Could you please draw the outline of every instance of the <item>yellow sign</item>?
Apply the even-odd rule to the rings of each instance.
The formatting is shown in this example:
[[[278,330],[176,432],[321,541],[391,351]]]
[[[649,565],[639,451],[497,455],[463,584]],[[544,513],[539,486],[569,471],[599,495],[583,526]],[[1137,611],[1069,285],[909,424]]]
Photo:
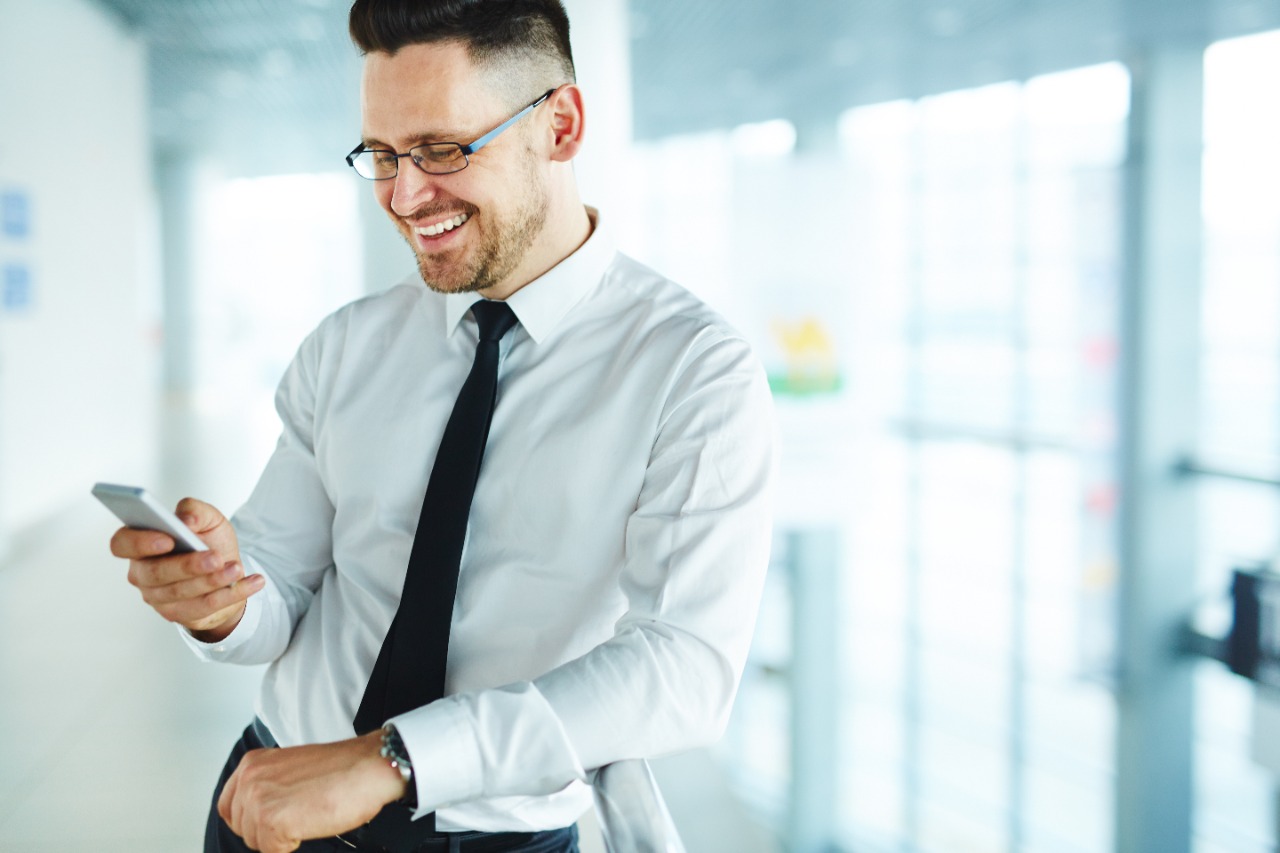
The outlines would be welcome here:
[[[775,394],[802,396],[836,393],[842,386],[836,349],[832,337],[818,318],[810,316],[796,320],[776,319],[771,324],[772,335],[783,356],[783,372],[771,371],[769,377],[770,385]]]

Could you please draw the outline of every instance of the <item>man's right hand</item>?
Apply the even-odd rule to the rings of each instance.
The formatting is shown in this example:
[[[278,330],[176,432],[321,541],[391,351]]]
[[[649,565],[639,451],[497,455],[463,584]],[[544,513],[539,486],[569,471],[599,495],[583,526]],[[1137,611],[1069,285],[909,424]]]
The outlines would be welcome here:
[[[128,579],[140,591],[145,602],[165,619],[183,626],[197,639],[206,642],[217,642],[229,635],[243,615],[247,598],[264,588],[265,581],[259,574],[245,578],[236,535],[229,521],[214,506],[188,497],[178,504],[175,514],[209,546],[209,551],[173,554],[174,540],[163,533],[125,528],[118,529],[111,541],[112,555],[130,560]]]

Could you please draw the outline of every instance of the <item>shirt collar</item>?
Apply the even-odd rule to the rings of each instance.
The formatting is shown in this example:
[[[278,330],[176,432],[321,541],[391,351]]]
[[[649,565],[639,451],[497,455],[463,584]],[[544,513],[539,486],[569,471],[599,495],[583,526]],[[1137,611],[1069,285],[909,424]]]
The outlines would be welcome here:
[[[536,344],[545,340],[570,310],[600,282],[616,253],[616,245],[612,233],[605,227],[597,210],[588,206],[587,211],[593,226],[592,233],[584,244],[541,277],[530,282],[508,298],[507,302],[523,327]],[[474,293],[451,293],[445,295],[445,334],[452,335],[472,306],[480,297]]]

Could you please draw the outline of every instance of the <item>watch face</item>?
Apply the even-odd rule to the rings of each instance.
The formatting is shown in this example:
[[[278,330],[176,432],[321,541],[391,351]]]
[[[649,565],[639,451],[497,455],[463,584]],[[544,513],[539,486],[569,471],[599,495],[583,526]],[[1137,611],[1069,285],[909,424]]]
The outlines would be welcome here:
[[[412,765],[402,740],[393,726],[387,725],[383,730],[380,749],[380,755],[389,761],[392,767],[400,773],[405,786],[405,796],[400,802],[416,809],[417,795]]]
[[[412,764],[408,756],[402,740],[396,730],[389,726],[384,728],[381,740],[380,755],[391,762],[400,771],[407,781],[412,776]]]

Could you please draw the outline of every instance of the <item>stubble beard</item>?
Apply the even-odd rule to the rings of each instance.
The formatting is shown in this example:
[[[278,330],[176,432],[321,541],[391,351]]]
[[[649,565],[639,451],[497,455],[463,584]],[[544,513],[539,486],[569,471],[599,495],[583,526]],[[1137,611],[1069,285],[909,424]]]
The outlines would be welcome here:
[[[509,215],[489,214],[485,223],[488,227],[465,265],[451,274],[445,271],[450,264],[438,255],[415,250],[421,278],[430,289],[442,293],[468,293],[486,290],[504,282],[519,265],[542,232],[548,218],[549,204],[547,188],[529,161],[526,170],[523,197]],[[413,246],[411,232],[405,235]]]

